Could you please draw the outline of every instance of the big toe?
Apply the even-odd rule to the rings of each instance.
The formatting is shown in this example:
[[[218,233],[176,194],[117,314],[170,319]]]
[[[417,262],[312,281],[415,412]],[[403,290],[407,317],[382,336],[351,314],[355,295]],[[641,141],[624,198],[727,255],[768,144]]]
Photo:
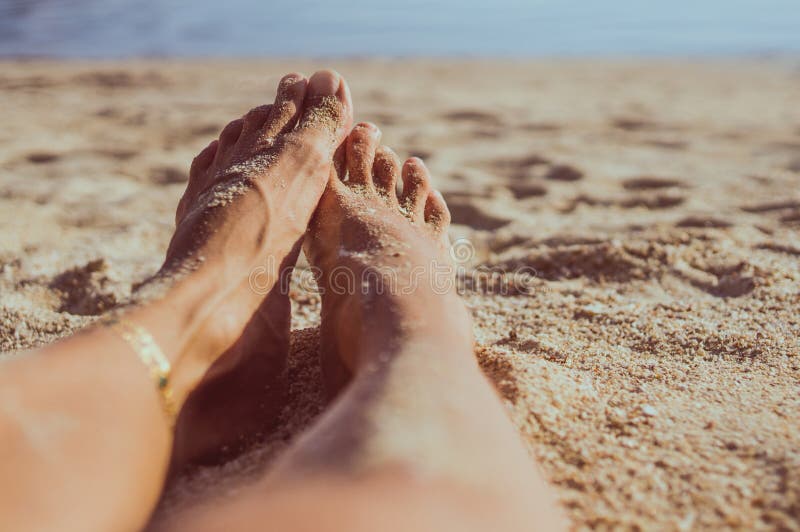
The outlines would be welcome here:
[[[302,113],[298,126],[298,132],[308,139],[315,139],[319,141],[328,142],[330,147],[340,144],[344,139],[352,124],[352,104],[349,87],[345,81],[337,72],[330,70],[323,70],[314,73],[309,80],[305,93]]]

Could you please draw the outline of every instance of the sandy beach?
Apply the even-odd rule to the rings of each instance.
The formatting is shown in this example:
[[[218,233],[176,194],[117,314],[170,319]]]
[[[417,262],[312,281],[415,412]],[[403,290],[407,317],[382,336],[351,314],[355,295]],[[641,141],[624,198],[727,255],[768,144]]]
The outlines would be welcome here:
[[[174,227],[174,209],[185,186],[190,160],[233,118],[271,99],[278,78],[291,69],[308,73],[320,66],[336,67],[351,83],[357,120],[374,120],[398,155],[424,157],[453,214],[452,239],[464,242],[465,298],[474,316],[478,361],[504,398],[514,424],[558,494],[576,529],[755,529],[800,530],[800,132],[800,66],[790,60],[644,61],[583,61],[373,60],[331,62],[246,60],[0,62],[0,98],[4,125],[0,130],[0,357],[51,342],[84,326],[126,300],[132,286],[157,270]],[[320,298],[299,281],[292,292],[294,315],[290,399],[281,429],[250,453],[223,467],[204,469],[176,484],[165,496],[153,526],[208,497],[232,497],[324,408],[316,356]],[[507,288],[519,270],[537,274],[524,291]]]

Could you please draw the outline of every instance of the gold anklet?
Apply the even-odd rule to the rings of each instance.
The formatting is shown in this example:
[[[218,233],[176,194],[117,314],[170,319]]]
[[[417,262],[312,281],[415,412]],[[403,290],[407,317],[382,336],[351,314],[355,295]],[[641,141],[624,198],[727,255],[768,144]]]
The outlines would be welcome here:
[[[174,426],[176,415],[176,410],[170,382],[171,365],[151,334],[145,328],[130,321],[117,317],[110,317],[101,322],[118,334],[136,353],[140,359],[147,367],[160,395],[163,409],[168,419],[170,429]]]

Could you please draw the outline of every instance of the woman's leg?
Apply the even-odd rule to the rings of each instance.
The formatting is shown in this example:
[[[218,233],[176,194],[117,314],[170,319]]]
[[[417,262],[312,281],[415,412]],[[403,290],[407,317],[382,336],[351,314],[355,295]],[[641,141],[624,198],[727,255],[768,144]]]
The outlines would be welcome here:
[[[322,307],[321,341],[324,371],[332,391],[348,382],[329,411],[292,446],[268,477],[237,495],[237,499],[213,504],[193,515],[175,518],[170,525],[177,530],[258,530],[267,525],[274,530],[388,531],[553,530],[564,528],[565,522],[553,496],[527,454],[493,390],[480,371],[473,356],[471,319],[455,291],[446,242],[449,214],[441,196],[431,188],[427,171],[419,159],[409,159],[401,169],[392,151],[380,146],[377,127],[360,123],[347,139],[347,182],[333,178],[314,216],[306,243],[306,254],[321,273]],[[395,195],[395,183],[403,175],[403,196]]]
[[[193,162],[189,184],[178,210],[176,231],[160,273],[137,291],[140,303],[121,314],[121,318],[147,330],[170,360],[174,399],[179,408],[199,382],[222,382],[244,364],[262,376],[282,360],[249,360],[242,342],[256,341],[266,328],[273,327],[278,338],[287,324],[284,305],[269,298],[282,266],[293,262],[311,215],[328,180],[332,155],[350,127],[352,108],[345,82],[334,72],[318,72],[309,81],[296,73],[283,78],[274,105],[257,108],[229,125]],[[0,530],[134,530],[144,525],[159,493],[168,464],[173,436],[153,382],[132,346],[109,327],[96,326],[54,345],[2,362],[0,371]],[[204,420],[202,407],[181,420],[183,433],[203,435],[197,438],[207,449],[185,445],[183,461],[207,454],[216,443],[203,423],[214,424],[219,419]],[[252,272],[259,272],[258,289],[254,289]],[[250,397],[259,402],[267,396]]]

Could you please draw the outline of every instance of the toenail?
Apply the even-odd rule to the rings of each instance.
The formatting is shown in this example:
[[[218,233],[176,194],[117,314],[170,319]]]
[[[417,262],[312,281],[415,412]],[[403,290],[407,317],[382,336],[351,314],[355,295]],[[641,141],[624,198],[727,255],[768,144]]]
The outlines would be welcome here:
[[[302,74],[296,73],[297,72],[294,72],[287,74],[282,77],[280,83],[283,84],[285,83],[290,84],[295,82],[303,78]]]
[[[283,77],[279,83],[278,88],[278,93],[285,95],[289,95],[296,92],[296,88],[307,82],[303,76],[296,74],[290,74]]]
[[[369,122],[361,122],[355,127],[369,129],[373,131],[377,131],[377,126]]]
[[[379,129],[375,127],[357,127],[358,131],[362,138],[374,139],[378,139],[380,137],[381,133]],[[360,141],[357,137],[353,141]]]

